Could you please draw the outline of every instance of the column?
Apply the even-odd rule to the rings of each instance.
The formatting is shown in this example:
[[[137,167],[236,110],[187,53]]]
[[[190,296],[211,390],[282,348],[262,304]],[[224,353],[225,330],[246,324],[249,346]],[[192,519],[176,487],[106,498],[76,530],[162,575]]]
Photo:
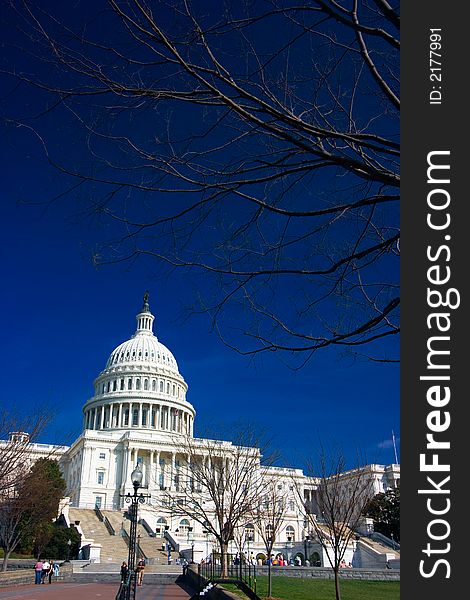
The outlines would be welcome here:
[[[100,423],[100,429],[103,429],[104,421],[104,413],[105,413],[104,409],[104,405],[101,406]]]
[[[171,475],[170,490],[174,491],[175,487],[174,480],[176,472],[176,463],[175,465],[176,459],[176,453],[172,451],[171,458]]]
[[[143,406],[142,403],[139,403],[138,422],[138,426],[141,427],[142,427],[142,410]]]
[[[129,421],[128,426],[130,427],[132,426],[133,418],[133,405],[131,401],[129,404]]]
[[[126,485],[127,475],[128,471],[129,453],[129,447],[124,447],[122,453],[122,465],[121,482],[121,486],[122,492],[124,492]]]
[[[121,402],[119,405],[118,412],[118,419],[117,428],[122,427],[122,410],[123,406]]]
[[[156,451],[155,473],[156,487],[158,489],[159,489],[160,481],[160,451]]]

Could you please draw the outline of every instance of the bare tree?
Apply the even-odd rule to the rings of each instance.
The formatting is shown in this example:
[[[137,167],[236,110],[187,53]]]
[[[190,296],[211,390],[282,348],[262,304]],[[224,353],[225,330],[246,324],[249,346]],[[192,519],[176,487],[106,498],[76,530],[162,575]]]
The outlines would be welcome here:
[[[254,508],[253,517],[256,529],[264,544],[267,553],[268,565],[268,591],[267,598],[272,598],[272,569],[273,549],[275,542],[279,535],[286,510],[286,506],[285,495],[278,489],[279,480],[274,477],[267,482],[263,494]]]
[[[334,572],[336,600],[341,600],[340,583],[340,568],[347,549],[352,544],[365,507],[372,496],[371,480],[367,476],[367,472],[360,464],[356,469],[350,470],[346,469],[347,462],[342,452],[334,452],[327,454],[322,447],[318,462],[318,469],[314,469],[313,462],[308,468],[310,473],[307,487],[316,492],[306,501],[303,490],[297,484],[296,488],[299,498],[304,506],[308,529],[313,539],[320,543]]]
[[[185,459],[185,464],[181,464],[178,473],[174,475],[173,484],[164,498],[163,506],[171,506],[174,513],[184,515],[201,524],[208,535],[212,535],[218,543],[220,549],[222,576],[228,575],[228,550],[230,542],[234,539],[236,529],[243,524],[247,516],[251,514],[261,494],[265,484],[265,465],[271,463],[273,456],[262,456],[260,449],[260,439],[247,429],[237,435],[234,443],[206,439],[186,438],[177,440],[179,451]]]
[[[20,58],[9,73],[29,88],[28,102],[37,99],[37,110],[28,118],[11,117],[10,122],[34,132],[48,159],[68,180],[58,197],[84,190],[92,216],[114,225],[93,258],[99,263],[130,261],[146,256],[171,269],[187,268],[207,275],[213,285],[199,286],[199,301],[193,310],[210,313],[213,326],[225,343],[246,354],[279,350],[298,355],[300,364],[319,349],[334,345],[357,351],[366,344],[372,357],[374,342],[398,334],[399,146],[399,16],[396,7],[383,0],[307,0],[299,4],[284,0],[263,0],[253,3],[221,3],[207,11],[204,4],[182,0],[173,3],[124,0],[97,1],[97,13],[84,22],[48,13],[24,0],[22,8],[13,2],[12,17],[26,32],[21,51],[32,49],[28,69]],[[50,121],[52,114],[65,139],[69,131],[88,154],[69,153],[50,144]]]
[[[2,410],[0,413],[0,493],[10,488],[17,486],[25,477],[29,471],[30,463],[30,453],[31,445],[37,438],[44,429],[50,420],[47,414],[40,414],[29,417],[19,418],[12,414]]]

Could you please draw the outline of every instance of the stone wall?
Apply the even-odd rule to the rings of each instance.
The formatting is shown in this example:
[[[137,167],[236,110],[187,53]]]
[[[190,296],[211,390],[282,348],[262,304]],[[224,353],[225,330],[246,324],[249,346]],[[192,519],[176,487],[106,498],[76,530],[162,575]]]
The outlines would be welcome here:
[[[345,568],[340,570],[340,578],[345,579],[372,580],[379,581],[396,581],[400,580],[400,574],[399,570],[393,569],[374,569],[352,568]],[[299,578],[308,578],[331,579],[335,578],[332,568],[318,567],[272,567],[272,576],[279,576]],[[257,576],[268,576],[268,567],[256,567],[256,572]]]

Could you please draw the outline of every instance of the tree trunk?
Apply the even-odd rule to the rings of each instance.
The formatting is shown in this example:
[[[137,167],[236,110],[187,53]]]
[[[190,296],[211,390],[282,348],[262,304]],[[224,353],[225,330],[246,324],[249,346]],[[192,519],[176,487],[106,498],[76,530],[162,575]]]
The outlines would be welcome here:
[[[336,600],[341,600],[340,584],[339,573],[339,567],[335,566],[334,570],[335,590]]]
[[[12,551],[13,550],[6,551],[4,548],[4,557],[2,567],[2,572],[6,572],[7,570],[8,563],[9,557]]]
[[[272,571],[271,573],[272,565],[272,561],[271,556],[269,553],[268,562],[268,595],[267,593],[268,598],[272,598]]]
[[[221,553],[221,577],[223,578],[227,578],[228,576],[228,544],[224,543],[220,543]]]

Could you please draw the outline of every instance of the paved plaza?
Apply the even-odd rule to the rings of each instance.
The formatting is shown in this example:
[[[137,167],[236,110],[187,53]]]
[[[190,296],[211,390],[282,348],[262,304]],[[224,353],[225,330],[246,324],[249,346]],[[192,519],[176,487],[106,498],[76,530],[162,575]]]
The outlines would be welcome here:
[[[75,583],[59,583],[52,585],[30,585],[5,588],[0,588],[0,600],[92,600],[96,599],[103,600],[114,600],[118,589],[117,584]],[[137,588],[136,600],[188,600],[193,593],[183,584],[169,584],[167,585],[147,585]]]

